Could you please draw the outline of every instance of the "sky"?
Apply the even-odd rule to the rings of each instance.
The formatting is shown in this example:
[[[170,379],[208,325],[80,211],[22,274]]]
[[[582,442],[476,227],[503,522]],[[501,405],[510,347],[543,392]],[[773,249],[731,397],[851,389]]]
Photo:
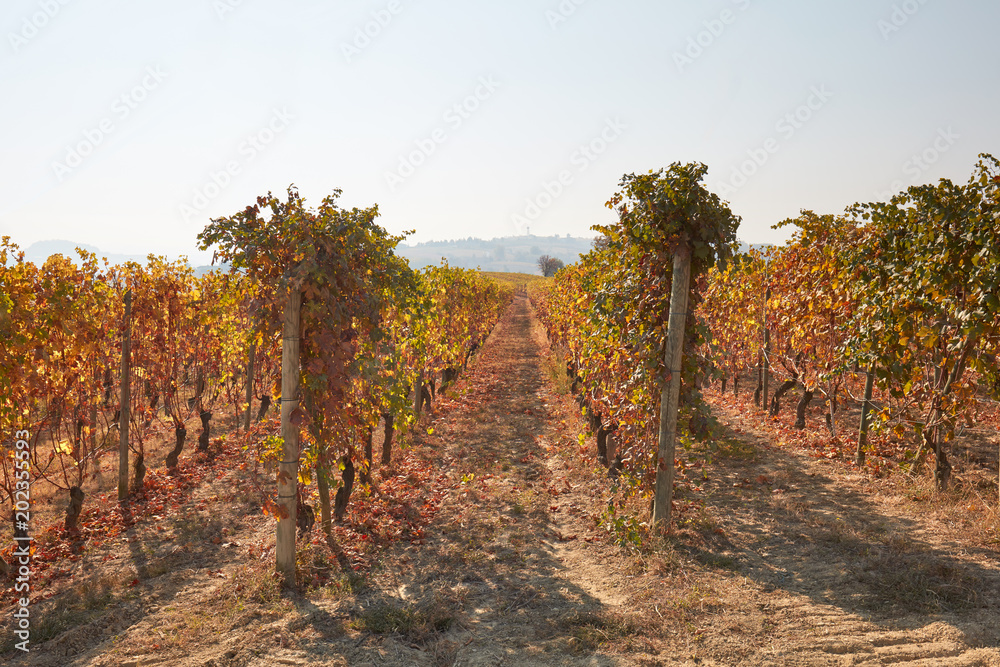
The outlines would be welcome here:
[[[806,209],[837,214],[855,202],[879,201],[912,184],[968,180],[980,152],[1000,154],[1000,39],[1000,4],[993,0],[712,0],[706,1],[638,0],[388,0],[327,2],[299,0],[178,0],[167,3],[102,0],[4,0],[0,21],[0,231],[23,248],[40,240],[63,239],[94,245],[108,253],[187,255],[196,265],[212,258],[197,249],[197,235],[213,218],[235,214],[267,192],[282,194],[293,183],[313,205],[340,187],[343,207],[379,205],[380,224],[395,235],[413,229],[408,242],[527,234],[593,236],[590,226],[615,220],[605,205],[624,175],[697,160],[710,168],[705,183],[743,219],[738,236],[748,243],[781,243],[791,232],[771,226]]]

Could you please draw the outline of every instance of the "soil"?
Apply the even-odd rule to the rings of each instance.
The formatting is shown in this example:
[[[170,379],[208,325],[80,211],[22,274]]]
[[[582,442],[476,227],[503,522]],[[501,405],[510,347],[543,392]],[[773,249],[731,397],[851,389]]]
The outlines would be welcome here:
[[[85,554],[33,610],[33,640],[28,655],[12,650],[0,656],[4,664],[50,666],[491,665],[1000,665],[1000,578],[994,509],[967,496],[933,494],[923,480],[872,477],[837,461],[778,446],[759,412],[734,407],[714,393],[709,396],[721,429],[704,476],[677,493],[684,510],[671,537],[629,547],[626,528],[609,528],[606,512],[616,496],[607,472],[593,460],[597,450],[527,299],[520,295],[456,385],[439,394],[404,455],[388,469],[375,468],[375,497],[388,496],[405,480],[417,489],[406,510],[422,507],[433,515],[423,529],[370,550],[364,567],[336,575],[331,582],[280,596],[272,575],[274,521],[263,516],[244,469],[210,475],[188,491],[187,517],[166,527],[155,518],[145,518],[107,547]],[[337,535],[360,534],[361,516],[353,508]],[[323,559],[315,540],[305,551],[313,564]],[[11,634],[9,607],[0,640]],[[45,621],[62,613],[62,625]]]

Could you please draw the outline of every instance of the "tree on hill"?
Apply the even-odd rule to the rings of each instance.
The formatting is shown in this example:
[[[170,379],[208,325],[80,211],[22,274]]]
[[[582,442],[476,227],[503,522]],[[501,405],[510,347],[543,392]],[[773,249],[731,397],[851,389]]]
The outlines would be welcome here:
[[[544,277],[551,277],[558,271],[564,267],[564,262],[557,258],[552,257],[548,255],[542,255],[538,260],[537,264],[541,272]]]

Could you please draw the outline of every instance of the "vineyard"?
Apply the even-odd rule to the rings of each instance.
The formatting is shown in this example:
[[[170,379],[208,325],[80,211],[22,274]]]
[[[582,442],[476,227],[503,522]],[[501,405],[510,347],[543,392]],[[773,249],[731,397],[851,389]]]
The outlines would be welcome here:
[[[915,186],[888,202],[853,206],[842,217],[809,212],[777,224],[796,228],[788,245],[737,255],[732,251],[738,219],[698,183],[704,172],[676,164],[667,172],[623,179],[624,190],[607,205],[618,208],[622,224],[606,229],[592,252],[531,293],[551,337],[565,349],[568,375],[597,434],[597,457],[615,471],[626,470],[634,493],[649,492],[659,467],[651,447],[660,418],[659,390],[671,373],[662,353],[669,316],[673,250],[682,238],[694,251],[690,308],[684,309],[685,366],[681,369],[680,440],[686,448],[711,439],[714,428],[702,391],[712,383],[736,396],[750,384],[754,403],[776,418],[788,393],[797,391],[794,428],[805,429],[808,406],[822,401],[829,445],[876,475],[892,467],[918,473],[930,456],[937,488],[947,490],[952,475],[948,443],[964,428],[972,428],[1000,396],[997,356],[1000,338],[1000,162],[985,154],[967,185]],[[849,400],[862,405],[860,427],[846,432],[838,422],[839,407]],[[986,493],[996,499],[995,483]]]
[[[0,502],[7,516],[0,555],[8,620],[22,602],[17,580],[24,542],[30,543],[31,655],[18,653],[15,621],[0,650],[14,665],[493,664],[1000,664],[995,624],[971,624],[972,616],[996,613],[1000,409],[1000,161],[984,154],[967,183],[915,186],[886,202],[854,205],[837,216],[801,211],[787,245],[737,253],[740,218],[702,184],[707,168],[696,163],[625,177],[607,204],[619,222],[602,227],[591,251],[549,279],[438,266],[414,272],[394,250],[401,240],[376,224],[379,208],[341,209],[339,189],[311,209],[294,187],[210,223],[197,238],[224,268],[196,277],[189,265],[150,255],[146,264],[107,265],[85,251],[31,265],[8,236],[0,244]]]
[[[7,237],[2,248],[4,308],[3,393],[0,415],[3,433],[28,432],[0,461],[3,500],[14,510],[28,470],[34,483],[63,491],[72,499],[64,524],[65,531],[77,532],[89,479],[120,460],[118,497],[121,502],[144,492],[147,472],[155,466],[176,471],[192,417],[201,421],[196,452],[209,453],[227,444],[227,436],[212,440],[212,421],[227,417],[234,432],[242,425],[242,443],[254,451],[246,459],[270,467],[282,457],[271,406],[291,401],[281,395],[282,312],[289,293],[298,289],[303,323],[301,400],[304,406],[293,417],[305,436],[296,466],[300,485],[316,480],[322,529],[331,536],[331,521],[346,512],[355,478],[367,486],[372,464],[374,431],[382,426],[382,464],[390,464],[394,438],[404,436],[439,388],[434,378],[451,383],[492,329],[511,297],[512,288],[468,270],[440,266],[415,274],[391,250],[399,241],[374,224],[378,208],[345,211],[337,206],[338,191],[312,212],[293,188],[284,202],[269,195],[234,217],[214,221],[202,236],[234,269],[197,278],[186,264],[150,256],[148,263],[100,267],[95,257],[82,250],[80,266],[57,254],[39,268],[25,262]],[[166,427],[172,430],[175,445],[162,461],[147,460],[146,442]],[[264,513],[288,518],[289,512],[273,494],[261,488]],[[300,526],[310,527],[313,520],[294,484],[292,488]],[[12,511],[14,529],[25,520]],[[339,486],[331,505],[330,486]]]

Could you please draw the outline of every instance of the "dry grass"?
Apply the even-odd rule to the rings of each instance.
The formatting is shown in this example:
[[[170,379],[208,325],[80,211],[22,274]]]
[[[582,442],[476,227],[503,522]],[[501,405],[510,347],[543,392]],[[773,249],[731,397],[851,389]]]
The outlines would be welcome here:
[[[867,588],[864,605],[883,614],[895,614],[957,612],[980,606],[979,590],[985,583],[967,566],[914,541],[910,536],[902,533],[891,533],[880,543],[866,549],[860,560],[857,578]]]
[[[517,289],[522,289],[529,286],[534,283],[547,281],[552,279],[542,277],[540,275],[520,273],[483,271],[481,274],[498,282],[508,285]]]
[[[643,614],[608,611],[596,612],[573,612],[555,620],[552,627],[553,634],[567,637],[566,646],[570,653],[578,656],[589,655],[603,649],[623,650],[628,652],[653,653],[657,652],[653,640],[663,638],[668,634],[662,622]]]
[[[221,604],[223,609],[231,609],[240,610],[247,605],[258,605],[269,611],[279,611],[283,606],[281,584],[279,577],[270,563],[251,562],[247,564],[238,566],[228,575],[223,584],[214,590],[211,599]]]
[[[32,608],[31,640],[32,644],[40,644],[58,636],[69,630],[86,625],[105,614],[109,608],[137,598],[138,594],[129,585],[135,574],[131,572],[102,574],[95,576],[71,586],[59,596],[58,601],[52,600]],[[13,650],[16,639],[12,633],[0,645],[0,653]]]
[[[379,602],[363,610],[353,619],[351,626],[356,630],[378,634],[398,634],[412,642],[427,643],[433,638],[448,630],[456,620],[456,611],[450,603],[437,597],[430,602],[422,605],[394,602]]]
[[[293,610],[293,603],[282,596],[281,583],[270,564],[253,562],[234,568],[219,585],[199,604],[182,608],[167,607],[164,611],[168,612],[170,620],[157,628],[156,637],[137,637],[129,648],[133,650],[156,651],[168,649],[187,651],[204,643],[206,638],[223,636],[250,625],[281,618]]]

